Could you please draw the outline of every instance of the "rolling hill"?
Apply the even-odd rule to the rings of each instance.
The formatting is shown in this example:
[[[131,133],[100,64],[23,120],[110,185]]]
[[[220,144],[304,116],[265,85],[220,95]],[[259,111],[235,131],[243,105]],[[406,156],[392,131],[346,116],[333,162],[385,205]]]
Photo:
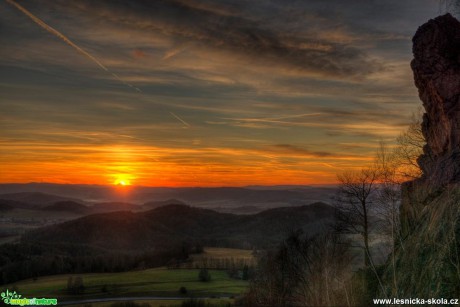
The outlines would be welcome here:
[[[272,208],[286,206],[301,206],[320,201],[326,202],[330,201],[330,196],[335,193],[335,187],[331,186],[324,187],[316,186],[261,186],[239,187],[215,187],[211,188],[199,187],[180,187],[176,188],[164,187],[154,187],[132,186],[121,195],[118,189],[112,186],[92,185],[34,183],[26,184],[0,184],[0,194],[7,195],[7,199],[15,200],[48,205],[58,201],[71,200],[83,204],[92,204],[108,202],[124,202],[139,205],[149,203],[149,209],[157,208],[160,203],[173,199],[176,204],[185,203],[197,207],[206,208],[226,213],[245,214],[255,213]],[[43,194],[52,195],[59,195],[59,199],[44,199]]]
[[[181,205],[168,205],[147,211],[121,211],[92,214],[64,222],[32,229],[23,234],[17,242],[4,244],[0,250],[0,283],[7,283],[30,277],[75,272],[114,272],[149,267],[157,267],[186,260],[191,252],[200,250],[200,246],[252,249],[271,249],[277,247],[281,241],[285,239],[290,232],[300,228],[310,235],[320,232],[333,220],[335,209],[329,205],[318,203],[314,205],[273,209],[251,215],[239,215],[217,212],[212,210]],[[50,214],[59,210],[74,210],[78,208],[85,210],[80,204],[71,202],[61,202],[48,207],[34,211]]]
[[[169,205],[143,212],[122,211],[89,215],[75,220],[34,230],[24,236],[23,241],[55,243],[71,242],[109,249],[134,250],[159,248],[165,244],[174,241],[178,242],[183,241],[194,242],[198,241],[210,246],[257,248],[272,247],[285,237],[290,231],[301,228],[307,233],[312,234],[321,231],[321,227],[333,220],[334,208],[326,204],[318,203],[314,205],[273,209],[251,215],[238,215],[221,213],[211,210],[191,207],[184,205]]]
[[[71,201],[75,202],[84,203],[84,201],[78,199],[50,194],[38,192],[22,192],[18,193],[12,193],[0,194],[0,199],[5,200],[14,201],[18,203],[21,203],[23,208],[27,207],[30,208],[40,208],[45,207],[49,205],[52,205],[57,202],[67,201]]]
[[[153,201],[147,202],[142,205],[142,209],[145,210],[149,210],[153,209],[167,205],[174,204],[178,204],[185,205],[185,203],[179,200],[175,199],[167,199],[169,200],[159,201]]]
[[[45,211],[49,211],[60,212],[58,211],[66,212],[70,212],[83,215],[89,214],[92,212],[92,208],[86,206],[74,201],[59,201],[51,205],[41,208],[41,210]]]

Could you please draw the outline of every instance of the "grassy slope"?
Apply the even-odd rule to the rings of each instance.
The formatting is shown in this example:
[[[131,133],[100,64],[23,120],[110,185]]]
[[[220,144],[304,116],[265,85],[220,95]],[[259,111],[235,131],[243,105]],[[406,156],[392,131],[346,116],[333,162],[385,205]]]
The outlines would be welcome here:
[[[115,296],[156,295],[161,296],[178,296],[180,287],[185,286],[188,291],[188,295],[194,295],[198,296],[203,295],[216,296],[224,294],[229,295],[237,295],[245,291],[249,283],[245,281],[228,278],[226,271],[212,270],[210,271],[212,279],[211,282],[205,283],[198,281],[198,270],[190,269],[169,270],[164,268],[158,268],[145,270],[116,273],[80,274],[64,275],[60,275],[41,277],[34,281],[30,279],[19,282],[15,284],[21,294],[26,297],[67,297],[66,290],[68,277],[71,276],[75,277],[82,276],[86,288],[84,297]],[[193,256],[199,259],[202,257],[223,258],[252,258],[251,251],[246,250],[223,248],[205,248],[205,253]],[[108,291],[104,294],[101,290],[105,284]],[[12,288],[12,284],[3,288]]]
[[[395,252],[395,267],[392,266],[392,262],[388,261],[383,279],[386,297],[453,298],[459,297],[460,293],[460,206],[460,189],[447,187],[444,191],[438,191],[427,194],[427,190],[413,191],[410,206],[413,210],[413,216],[402,220],[402,225],[407,233]]]
[[[206,283],[198,281],[198,274],[199,270],[193,269],[189,269],[170,270],[163,268],[158,268],[139,271],[134,271],[118,273],[90,274],[57,275],[53,276],[43,277],[35,281],[31,280],[26,280],[15,284],[19,293],[26,297],[67,297],[66,291],[67,281],[69,276],[82,276],[85,287],[85,293],[80,297],[117,296],[157,296],[179,296],[179,288],[183,286],[187,288],[188,294],[209,296],[216,295],[237,295],[245,291],[247,285],[246,281],[232,279],[228,277],[226,271],[210,270],[212,280]],[[102,286],[107,284],[108,293],[101,293]],[[12,289],[12,285],[4,287]]]

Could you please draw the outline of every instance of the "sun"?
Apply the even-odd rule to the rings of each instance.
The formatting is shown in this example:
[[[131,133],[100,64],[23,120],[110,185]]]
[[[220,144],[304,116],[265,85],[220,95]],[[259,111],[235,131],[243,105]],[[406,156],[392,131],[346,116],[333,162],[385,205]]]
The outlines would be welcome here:
[[[114,181],[114,185],[121,186],[130,186],[131,184],[131,183],[130,179],[129,179],[125,177],[119,177]]]

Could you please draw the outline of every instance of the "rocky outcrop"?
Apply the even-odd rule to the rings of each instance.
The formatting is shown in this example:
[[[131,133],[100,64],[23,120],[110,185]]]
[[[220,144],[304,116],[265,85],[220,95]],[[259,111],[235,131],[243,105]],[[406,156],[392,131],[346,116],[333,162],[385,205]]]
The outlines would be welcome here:
[[[432,187],[446,186],[447,184],[460,182],[460,22],[449,14],[448,14],[429,21],[419,28],[413,39],[413,50],[414,58],[411,64],[414,75],[415,84],[419,91],[420,98],[426,111],[423,120],[422,130],[427,142],[423,154],[418,161],[423,173],[422,181]]]
[[[402,190],[401,219],[402,232],[405,237],[418,223],[419,217],[429,203],[447,187],[460,182],[460,22],[449,14],[446,14],[429,21],[419,28],[413,38],[413,52],[414,58],[411,64],[414,76],[414,80],[425,109],[422,125],[422,131],[426,140],[423,154],[419,157],[418,161],[423,173],[421,178],[404,184]]]
[[[401,237],[394,241],[396,248],[384,268],[382,297],[397,297],[401,298],[416,297],[460,297],[460,144],[460,22],[448,14],[431,20],[419,28],[413,39],[413,50],[414,58],[411,64],[416,85],[425,110],[422,126],[422,130],[427,142],[424,151],[418,162],[423,172],[422,178],[404,184],[402,189],[401,218]]]

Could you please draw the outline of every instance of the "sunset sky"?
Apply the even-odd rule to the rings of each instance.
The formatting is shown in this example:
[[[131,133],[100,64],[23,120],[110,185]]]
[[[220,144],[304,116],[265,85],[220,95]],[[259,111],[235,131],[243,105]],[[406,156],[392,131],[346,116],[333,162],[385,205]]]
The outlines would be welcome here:
[[[397,135],[407,127],[412,114],[420,105],[410,68],[411,39],[418,26],[443,12],[436,0],[190,0],[136,1],[0,0],[0,182],[38,182],[112,184],[122,182],[150,186],[226,186],[335,183],[337,172],[360,167],[370,162],[380,139],[392,144]]]

